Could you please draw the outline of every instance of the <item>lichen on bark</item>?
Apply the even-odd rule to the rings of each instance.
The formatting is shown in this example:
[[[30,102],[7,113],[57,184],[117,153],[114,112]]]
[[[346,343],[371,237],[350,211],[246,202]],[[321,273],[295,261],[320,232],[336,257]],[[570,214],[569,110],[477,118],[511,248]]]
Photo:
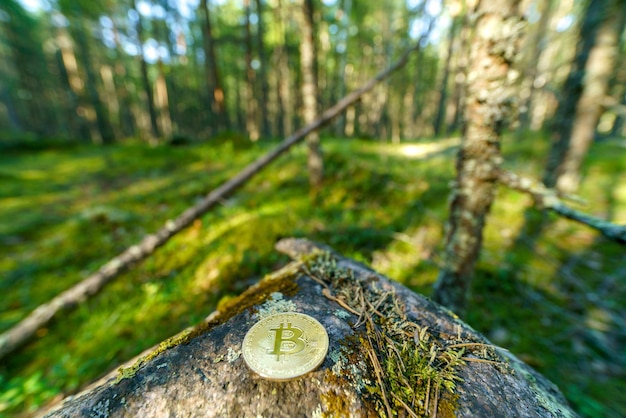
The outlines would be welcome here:
[[[465,117],[462,141],[456,164],[457,174],[451,194],[450,213],[446,229],[443,265],[435,286],[434,299],[461,315],[465,310],[470,289],[470,282],[482,243],[482,231],[494,197],[499,170],[502,160],[500,149],[501,134],[515,101],[512,90],[515,74],[511,69],[524,28],[524,21],[518,9],[519,0],[498,0],[489,2],[481,0],[471,15],[476,28],[471,54],[466,92]]]

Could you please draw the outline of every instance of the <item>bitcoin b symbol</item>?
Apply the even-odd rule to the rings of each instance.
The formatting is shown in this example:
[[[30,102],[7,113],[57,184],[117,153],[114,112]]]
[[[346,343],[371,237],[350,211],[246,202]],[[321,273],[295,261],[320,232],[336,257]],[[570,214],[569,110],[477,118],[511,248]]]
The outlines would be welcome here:
[[[305,349],[305,343],[302,338],[303,331],[296,327],[292,327],[291,323],[287,321],[286,328],[284,323],[281,322],[279,328],[272,328],[271,331],[275,331],[274,350],[269,353],[277,356],[277,361],[279,361],[281,355],[294,354],[298,353]]]

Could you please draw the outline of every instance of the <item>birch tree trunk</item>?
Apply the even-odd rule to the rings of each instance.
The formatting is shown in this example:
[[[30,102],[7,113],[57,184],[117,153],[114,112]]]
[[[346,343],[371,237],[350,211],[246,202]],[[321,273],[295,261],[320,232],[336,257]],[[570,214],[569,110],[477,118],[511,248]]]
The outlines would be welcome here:
[[[496,1],[481,1],[473,12],[476,17],[476,29],[470,58],[465,110],[465,124],[461,147],[456,161],[457,177],[451,193],[450,215],[446,227],[445,245],[442,268],[435,286],[434,299],[461,315],[465,309],[474,268],[480,252],[484,224],[494,198],[499,168],[502,160],[500,149],[501,132],[511,107],[512,96],[509,71],[516,54],[524,26],[517,0],[500,0]]]

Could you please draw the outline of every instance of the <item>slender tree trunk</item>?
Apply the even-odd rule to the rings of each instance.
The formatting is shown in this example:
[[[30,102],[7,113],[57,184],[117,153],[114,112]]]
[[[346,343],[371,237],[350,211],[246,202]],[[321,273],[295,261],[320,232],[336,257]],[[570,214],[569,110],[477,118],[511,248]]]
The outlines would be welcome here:
[[[577,189],[580,179],[580,166],[595,133],[596,126],[603,109],[601,102],[607,91],[609,78],[614,66],[618,40],[624,26],[624,11],[623,2],[619,0],[598,0],[589,2],[581,29],[581,37],[573,64],[565,83],[562,96],[557,110],[553,132],[553,139],[543,179],[545,186],[554,187],[564,192],[572,192]]]
[[[157,68],[158,72],[155,87],[155,102],[160,123],[160,128],[162,135],[166,138],[170,138],[172,134],[172,124],[168,90],[166,77],[162,60],[159,58],[157,62]]]
[[[259,85],[260,89],[258,99],[259,104],[258,108],[260,112],[261,120],[261,135],[264,137],[271,137],[269,106],[268,96],[269,98],[268,69],[264,38],[265,30],[263,16],[263,6],[261,0],[255,0],[256,10],[258,20],[257,27],[258,55],[260,65],[258,71]]]
[[[348,48],[348,44],[350,20],[350,16],[352,8],[352,0],[343,0],[342,11],[341,25],[337,47],[338,53],[337,64],[338,62],[338,74],[336,88],[336,93],[339,98],[346,94],[346,72]],[[344,136],[346,121],[344,115],[340,115],[335,125],[335,132],[337,136]]]
[[[254,68],[252,66],[252,41],[250,15],[251,16],[250,0],[244,0],[245,18],[245,23],[244,27],[245,31],[245,55],[246,77],[246,129],[251,141],[256,141],[259,139],[260,135],[257,118],[257,109],[255,97],[255,91],[256,77]]]
[[[303,14],[302,25],[302,31],[300,51],[302,77],[303,115],[305,124],[311,124],[317,117],[317,95],[316,52],[314,23],[313,0],[303,0],[302,7]],[[321,186],[323,175],[323,160],[320,146],[319,133],[316,131],[308,135],[306,139],[308,150],[308,166],[310,185],[315,190]]]
[[[205,68],[208,92],[211,102],[211,108],[217,129],[228,128],[230,124],[226,107],[225,92],[218,64],[210,13],[209,0],[202,0],[201,5],[204,22],[203,27],[203,41],[205,56]]]
[[[626,14],[626,8],[622,0],[598,0],[591,3],[603,3],[604,8],[600,13],[603,18],[600,27],[597,32],[593,46],[589,53],[589,57],[585,69],[583,92],[578,101],[574,118],[571,122],[571,134],[569,138],[569,145],[559,157],[559,163],[556,169],[556,188],[563,192],[569,193],[577,191],[580,181],[580,172],[583,160],[594,138],[597,124],[604,110],[603,102],[608,92],[609,80],[613,72],[617,54],[617,48],[620,36],[623,31]]]
[[[457,176],[451,195],[450,215],[446,228],[445,246],[442,268],[435,286],[434,299],[461,315],[467,306],[470,283],[481,246],[484,223],[494,198],[498,173],[502,158],[500,150],[501,133],[511,106],[510,68],[517,51],[523,28],[523,20],[519,11],[519,0],[495,0],[480,2],[474,12],[477,17],[475,34],[472,46],[468,80],[464,133],[456,164]]]
[[[74,52],[71,40],[65,28],[57,28],[56,38],[59,49],[57,56],[57,61],[62,81],[62,85],[66,88],[67,105],[69,109],[68,120],[71,133],[78,138],[90,138],[90,132],[88,123],[81,111],[79,99],[84,88],[84,85],[78,71],[77,61]]]
[[[117,61],[114,67],[114,81],[116,90],[116,94],[119,105],[119,120],[122,136],[131,136],[136,134],[137,124],[134,116],[136,103],[133,99],[133,92],[135,88],[135,84],[131,82],[132,80],[126,67],[127,55],[124,51],[117,27],[114,24],[113,29],[114,38],[116,45],[116,49]],[[144,132],[140,132],[140,136],[144,136]]]
[[[447,133],[449,134],[459,129],[462,123],[463,115],[463,104],[465,100],[466,80],[467,76],[468,54],[472,29],[468,26],[466,13],[464,13],[458,18],[463,22],[457,40],[457,54],[455,58],[456,69],[455,74],[454,87],[452,101],[454,109],[452,119],[447,128]]]
[[[158,126],[157,117],[157,113],[155,107],[153,91],[150,79],[149,79],[147,62],[145,61],[143,43],[144,36],[143,35],[143,26],[140,13],[138,12],[135,0],[131,0],[131,7],[136,11],[138,16],[136,26],[137,38],[138,42],[137,44],[139,52],[138,57],[140,64],[140,68],[142,83],[146,98],[153,138],[158,138],[162,136]]]
[[[532,105],[536,90],[536,83],[541,55],[545,49],[546,39],[546,34],[554,7],[554,0],[547,0],[541,13],[541,16],[534,34],[529,40],[527,44],[530,48],[531,52],[527,58],[525,67],[527,76],[523,83],[523,87],[521,93],[520,116],[520,128],[519,132],[522,132],[530,127],[530,120]]]
[[[434,135],[438,137],[441,133],[446,113],[448,92],[449,77],[451,70],[451,65],[453,52],[453,48],[456,36],[457,29],[459,25],[460,19],[455,17],[454,17],[451,23],[448,35],[448,47],[445,65],[439,91],[439,100],[437,108],[437,112],[434,121]]]
[[[277,16],[276,20],[279,26],[278,30],[281,42],[277,47],[278,61],[278,85],[277,85],[279,101],[278,100],[279,117],[280,119],[278,123],[279,129],[281,136],[289,135],[294,131],[293,122],[293,110],[295,107],[292,102],[291,85],[291,72],[289,66],[289,52],[287,46],[286,26],[287,20],[286,6],[283,5],[281,0],[278,0],[278,6],[276,10]]]
[[[90,47],[88,41],[91,37],[82,19],[78,18],[73,21],[77,26],[74,31],[74,38],[80,52],[80,56],[86,77],[85,86],[89,101],[95,112],[97,128],[101,143],[110,143],[115,139],[113,133],[107,109],[102,102],[97,86],[97,79],[95,71],[93,67]]]
[[[111,118],[113,134],[115,138],[121,138],[123,135],[120,129],[121,126],[119,118],[120,114],[120,103],[118,99],[117,91],[114,76],[114,68],[108,65],[104,65],[100,67],[100,76],[103,82],[105,97],[109,111],[109,114]]]

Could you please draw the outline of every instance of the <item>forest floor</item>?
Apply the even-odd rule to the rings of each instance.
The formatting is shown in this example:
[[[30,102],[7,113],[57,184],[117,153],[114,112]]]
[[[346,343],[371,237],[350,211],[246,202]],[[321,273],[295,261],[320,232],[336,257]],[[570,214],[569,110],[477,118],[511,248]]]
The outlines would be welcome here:
[[[437,275],[450,181],[454,173],[455,143],[430,140],[399,144],[354,140],[324,139],[326,178],[316,197],[309,193],[305,148],[299,146],[218,207],[75,310],[61,313],[53,323],[38,332],[36,339],[0,364],[0,416],[21,416],[76,390],[147,348],[202,320],[225,298],[231,297],[288,260],[272,248],[278,237],[302,236],[330,245],[344,255],[361,261],[416,291],[428,295]],[[6,330],[38,306],[96,270],[100,265],[176,215],[273,145],[270,141],[243,148],[226,141],[193,145],[147,147],[136,142],[105,147],[85,146],[0,153],[0,331]],[[465,320],[495,343],[509,349],[556,383],[581,415],[591,417],[626,417],[626,293],[624,247],[608,241],[587,227],[530,209],[530,197],[501,187],[486,228],[484,246],[473,287],[471,308]],[[589,153],[581,195],[589,204],[580,210],[626,224],[626,151],[623,140],[596,142]],[[537,179],[549,141],[539,134],[507,139],[503,148],[507,167]]]

